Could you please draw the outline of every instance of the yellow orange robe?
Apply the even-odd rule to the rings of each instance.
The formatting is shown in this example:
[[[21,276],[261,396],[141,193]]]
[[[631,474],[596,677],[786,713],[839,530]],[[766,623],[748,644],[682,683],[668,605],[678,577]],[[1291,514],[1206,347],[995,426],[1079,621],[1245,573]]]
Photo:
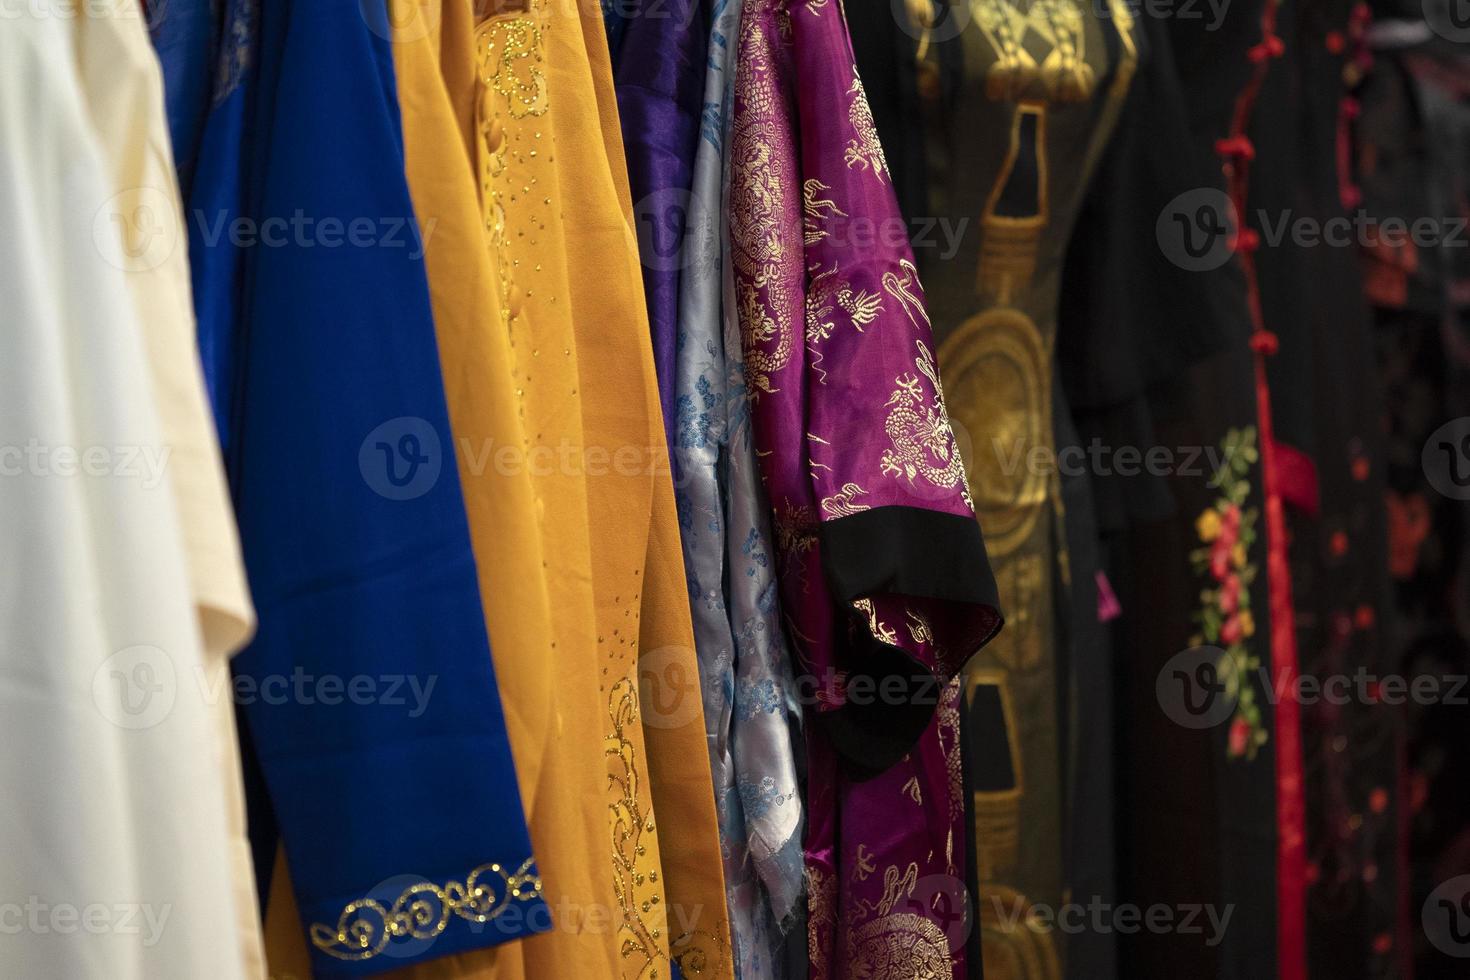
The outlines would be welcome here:
[[[551,931],[487,950],[424,963],[396,974],[416,980],[542,978],[667,978],[673,955],[687,980],[733,976],[713,798],[682,562],[609,63],[599,8],[523,0],[475,20],[470,0],[393,0],[394,50],[410,187],[424,240],[446,391],[499,684],[532,840],[553,922]],[[309,976],[285,874],[277,874],[268,921],[268,951],[276,975]]]

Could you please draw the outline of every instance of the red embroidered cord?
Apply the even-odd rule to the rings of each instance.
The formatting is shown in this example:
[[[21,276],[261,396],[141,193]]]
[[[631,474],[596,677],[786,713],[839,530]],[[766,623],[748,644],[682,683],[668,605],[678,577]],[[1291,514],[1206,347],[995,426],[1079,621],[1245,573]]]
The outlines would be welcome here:
[[[1217,144],[1229,195],[1241,226],[1237,233],[1236,247],[1245,277],[1253,329],[1252,340],[1266,526],[1272,677],[1277,691],[1296,691],[1298,667],[1293,604],[1284,515],[1275,448],[1266,360],[1278,347],[1277,335],[1265,329],[1253,255],[1259,244],[1259,234],[1244,226],[1248,198],[1250,162],[1255,150],[1245,133],[1257,97],[1272,62],[1284,52],[1284,43],[1274,31],[1280,0],[1267,0],[1261,16],[1262,39],[1246,53],[1252,66],[1250,77],[1237,98],[1228,137]],[[1278,976],[1282,980],[1307,980],[1305,809],[1299,703],[1290,695],[1280,698],[1276,707],[1275,743],[1277,842]]]

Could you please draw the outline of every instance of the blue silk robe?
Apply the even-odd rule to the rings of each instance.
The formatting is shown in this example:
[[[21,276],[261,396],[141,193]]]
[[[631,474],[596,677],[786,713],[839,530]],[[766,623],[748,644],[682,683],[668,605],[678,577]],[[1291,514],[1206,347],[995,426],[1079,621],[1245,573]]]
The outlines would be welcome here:
[[[231,0],[218,21],[162,17],[156,25],[168,84],[200,84],[185,54],[215,43],[219,51],[195,163],[188,213],[202,354],[222,437],[260,626],[256,641],[236,658],[237,690],[280,828],[317,978],[360,976],[507,940],[551,927],[522,811],[494,675],[445,404],[422,250],[407,187],[386,12],[376,0],[282,0],[257,7],[252,0]]]

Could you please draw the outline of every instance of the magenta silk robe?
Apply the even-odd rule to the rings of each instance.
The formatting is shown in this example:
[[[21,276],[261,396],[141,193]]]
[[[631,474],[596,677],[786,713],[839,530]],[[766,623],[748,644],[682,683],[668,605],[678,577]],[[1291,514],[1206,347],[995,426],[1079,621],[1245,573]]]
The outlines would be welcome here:
[[[809,758],[807,868],[811,977],[826,980],[963,977],[973,903],[966,894],[958,672],[1000,626],[996,590],[939,383],[928,315],[888,172],[854,63],[840,0],[747,0],[742,17],[731,147],[730,240],[755,441],[774,515],[783,606],[797,652]]]

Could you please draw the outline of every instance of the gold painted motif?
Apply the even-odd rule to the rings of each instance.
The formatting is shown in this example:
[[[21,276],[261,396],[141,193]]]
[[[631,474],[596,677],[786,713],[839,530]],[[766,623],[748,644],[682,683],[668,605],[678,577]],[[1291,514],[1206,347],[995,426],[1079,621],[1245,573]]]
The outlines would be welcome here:
[[[1019,853],[1020,820],[1019,811],[1021,797],[1025,790],[1025,769],[1020,747],[1020,734],[1015,724],[1015,713],[1006,672],[1000,669],[981,668],[967,671],[964,682],[967,702],[973,704],[975,691],[981,687],[996,687],[1003,717],[1014,782],[1009,788],[974,792],[972,803],[975,815],[975,861],[978,879],[983,886],[1013,872]]]
[[[1084,6],[1074,0],[1032,0],[1022,8],[1008,0],[969,0],[970,11],[995,56],[986,76],[986,96],[995,101],[1015,101],[1036,93],[1038,86],[1050,101],[1061,103],[1086,101],[1092,96],[1096,80],[1094,69],[1086,61]],[[1048,49],[1039,68],[1026,45],[1032,34]]]
[[[394,938],[434,939],[443,933],[454,916],[479,925],[499,917],[513,900],[530,900],[541,894],[542,883],[533,869],[533,859],[527,858],[514,873],[494,862],[473,869],[463,882],[453,880],[441,885],[426,880],[409,886],[388,906],[372,898],[358,899],[345,907],[334,927],[314,922],[308,930],[314,947],[335,959],[358,962],[369,960],[384,952]],[[487,879],[498,878],[498,884]]]
[[[917,270],[913,263],[907,259],[899,259],[899,266],[903,271],[903,275],[890,271],[883,272],[881,282],[886,292],[899,302],[913,325],[927,330],[930,326],[930,318],[924,303]],[[942,400],[942,389],[936,388],[937,392]]]
[[[952,679],[946,687],[937,710],[937,723],[938,739],[945,759],[948,781],[950,818],[952,822],[964,811],[962,729],[961,724],[962,678],[957,676]],[[953,853],[954,843],[951,839],[947,844],[946,860],[950,874],[958,874],[960,870],[955,866]]]
[[[1024,102],[1016,106],[1012,116],[1007,153],[981,215],[982,236],[977,271],[977,292],[1000,306],[1016,304],[1031,284],[1042,234],[1050,219],[1050,197],[1046,134],[1047,106],[1039,102]],[[1023,152],[1023,142],[1028,143],[1026,157],[1035,161],[1036,196],[1024,214],[1000,214],[998,209],[1012,181],[1017,178],[1016,165]]]
[[[966,320],[940,347],[941,374],[950,389],[950,416],[969,431],[986,435],[973,440],[966,470],[991,559],[1001,558],[1015,551],[1031,534],[1044,511],[1050,483],[1043,468],[1034,465],[1033,450],[1049,450],[1052,445],[1050,374],[1040,335],[1032,319],[1016,309],[992,308]],[[1001,597],[1009,619],[1006,633],[1012,632],[1016,606],[1003,591]]]
[[[889,916],[900,900],[912,897],[918,882],[918,866],[916,862],[911,862],[901,873],[896,865],[891,865],[884,870],[884,890],[875,909],[879,916]]]
[[[935,642],[935,636],[932,626],[927,618],[920,612],[906,608],[905,612],[910,635],[915,644],[931,644]]]
[[[984,974],[987,980],[1060,980],[1062,971],[1051,927],[1032,914],[1032,903],[1014,889],[1000,884],[983,885],[979,917]]]

